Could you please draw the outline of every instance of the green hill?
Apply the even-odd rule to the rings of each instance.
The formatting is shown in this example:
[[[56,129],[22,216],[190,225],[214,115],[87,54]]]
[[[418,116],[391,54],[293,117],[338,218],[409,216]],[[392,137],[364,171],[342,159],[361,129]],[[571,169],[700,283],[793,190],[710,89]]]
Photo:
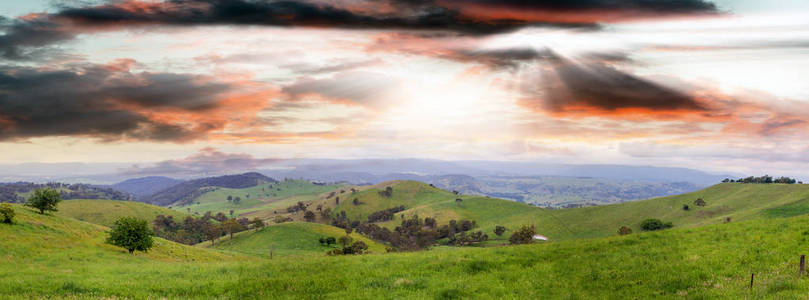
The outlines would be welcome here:
[[[342,194],[339,206],[333,198],[323,203],[334,204],[333,216],[344,210],[349,219],[366,221],[368,215],[375,211],[403,205],[407,210],[396,214],[396,218],[382,224],[391,228],[400,223],[399,216],[417,214],[421,217],[435,217],[441,224],[453,219],[468,219],[477,221],[478,229],[487,232],[492,239],[505,239],[509,232],[499,238],[491,233],[496,225],[501,225],[513,230],[523,224],[536,224],[538,233],[545,235],[554,240],[599,237],[616,235],[620,226],[630,226],[635,232],[640,231],[640,223],[647,218],[656,218],[672,223],[677,227],[686,227],[726,222],[729,216],[731,222],[763,218],[794,216],[809,213],[809,185],[723,183],[687,194],[601,206],[567,209],[545,209],[507,200],[477,196],[460,196],[416,181],[392,181],[369,187],[355,193]],[[392,186],[393,192],[388,198],[379,193]],[[703,198],[707,205],[702,207],[693,204],[697,198]],[[352,204],[354,197],[359,201],[359,205]],[[684,204],[690,206],[687,211],[682,208]]]
[[[101,242],[103,227],[56,216],[39,216],[26,208],[14,206],[20,215],[16,225],[0,224],[0,276],[9,280],[0,280],[0,298],[30,298],[53,297],[78,298],[173,298],[196,299],[223,298],[278,298],[289,299],[312,298],[388,299],[415,298],[577,298],[590,299],[721,298],[725,299],[762,298],[796,299],[809,294],[806,278],[797,277],[798,259],[809,239],[809,216],[786,218],[763,218],[747,221],[592,239],[582,239],[521,246],[478,248],[459,248],[441,247],[432,251],[375,255],[339,256],[312,255],[305,258],[245,259],[207,250],[160,241],[155,249],[146,254],[131,255]],[[756,275],[753,289],[748,288],[751,273]]]
[[[116,219],[123,217],[135,217],[150,221],[154,220],[157,215],[171,215],[180,220],[184,219],[188,214],[176,211],[170,209],[133,201],[101,200],[94,200],[68,200],[60,202],[58,206],[59,211],[55,214],[64,217],[68,217],[87,222],[107,226],[111,226]]]
[[[333,190],[340,185],[324,185],[316,184],[306,180],[285,180],[278,182],[269,182],[246,188],[216,188],[197,197],[189,205],[177,206],[173,207],[175,210],[201,214],[207,211],[214,213],[221,212],[229,215],[229,210],[234,210],[234,215],[250,216],[259,211],[282,209],[275,204],[291,198],[300,197],[311,198],[318,194]],[[239,202],[227,200],[229,196],[233,199],[240,198]]]
[[[345,230],[332,226],[316,223],[295,222],[280,224],[266,227],[258,231],[249,230],[235,234],[231,242],[226,236],[218,240],[213,248],[260,256],[269,258],[269,252],[272,247],[274,255],[324,255],[329,250],[334,249],[338,246],[325,246],[320,244],[318,239],[322,237],[332,237],[337,238],[345,235]],[[368,245],[370,253],[386,253],[385,246],[356,233],[349,235],[356,241],[362,241]],[[199,244],[205,247],[211,247],[209,242]]]
[[[733,222],[766,218],[795,216],[809,213],[809,185],[723,183],[695,192],[673,196],[609,205],[572,209],[553,210],[548,213],[553,217],[537,219],[538,230],[553,238],[583,238],[615,235],[620,226],[628,226],[637,232],[641,221],[648,218],[656,218],[673,223],[675,227],[687,227],[726,222],[728,217]],[[697,198],[703,198],[707,205],[702,207],[693,204]],[[689,205],[689,210],[684,210],[682,205]]]

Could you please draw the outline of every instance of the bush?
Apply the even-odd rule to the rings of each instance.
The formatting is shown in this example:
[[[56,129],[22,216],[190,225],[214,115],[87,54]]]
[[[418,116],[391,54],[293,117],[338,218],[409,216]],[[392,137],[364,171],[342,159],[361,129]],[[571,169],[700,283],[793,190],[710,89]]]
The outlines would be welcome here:
[[[153,245],[153,241],[152,237],[154,233],[150,227],[148,221],[130,217],[124,217],[117,220],[114,224],[107,240],[107,243],[125,248],[132,254],[135,250],[147,252]]]
[[[695,206],[696,205],[699,206],[703,206],[703,207],[707,205],[707,203],[701,198],[699,198],[694,201]]]
[[[251,222],[252,225],[255,230],[257,231],[262,228],[265,227],[265,224],[260,218],[256,217]]]
[[[532,225],[522,225],[520,229],[516,231],[510,236],[509,241],[512,244],[528,244],[534,242],[533,238],[536,233],[536,228]]]
[[[683,204],[683,208],[681,208],[685,211],[691,210],[690,209],[689,205],[685,204]]]
[[[670,228],[674,226],[672,224],[671,222],[663,223],[661,220],[657,219],[645,219],[641,224],[641,228],[645,231],[652,231]]]
[[[618,231],[618,234],[624,236],[622,235],[627,235],[632,233],[632,229],[626,226],[621,226]]]
[[[494,233],[498,236],[502,236],[503,232],[504,234],[507,229],[505,228],[507,227],[497,225],[495,229],[494,228]]]
[[[2,223],[11,224],[13,221],[14,216],[15,218],[15,212],[11,204],[7,203],[4,203],[0,204],[0,216],[2,219]]]
[[[61,196],[59,192],[54,189],[46,188],[44,189],[40,189],[34,190],[33,194],[27,201],[26,205],[34,208],[39,210],[39,214],[44,214],[45,211],[57,211],[56,207],[61,200]]]

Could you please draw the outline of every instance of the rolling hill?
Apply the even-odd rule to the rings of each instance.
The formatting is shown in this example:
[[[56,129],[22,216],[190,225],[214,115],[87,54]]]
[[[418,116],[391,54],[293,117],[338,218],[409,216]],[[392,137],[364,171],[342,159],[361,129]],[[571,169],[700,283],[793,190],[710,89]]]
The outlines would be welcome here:
[[[248,258],[160,241],[157,247],[148,253],[127,254],[121,249],[103,244],[103,227],[56,216],[41,216],[24,207],[15,206],[20,218],[15,225],[0,224],[0,263],[0,276],[9,279],[0,281],[0,298],[34,298],[49,297],[82,298],[112,297],[119,298],[173,298],[196,299],[223,298],[343,298],[360,299],[439,298],[612,298],[722,298],[727,299],[760,298],[794,299],[804,297],[809,291],[806,279],[797,276],[798,260],[808,240],[809,216],[761,219],[603,238],[583,239],[519,246],[479,248],[461,248],[441,247],[432,251],[354,256],[309,255],[304,258]],[[755,274],[755,285],[749,289],[750,274]]]
[[[160,176],[148,176],[150,177],[145,177],[129,179],[112,185],[111,187],[134,195],[138,198],[148,197],[162,190],[164,190],[183,182],[184,181],[176,179]]]
[[[67,200],[59,203],[56,215],[64,217],[68,217],[87,222],[107,226],[111,226],[116,219],[123,217],[135,217],[150,221],[154,220],[157,215],[175,216],[176,219],[181,220],[187,216],[186,213],[143,203],[131,201],[103,200]]]
[[[694,192],[673,196],[601,206],[567,209],[545,209],[505,200],[478,196],[457,195],[419,182],[409,181],[395,181],[362,188],[359,192],[342,194],[338,206],[334,198],[315,200],[313,204],[319,203],[333,207],[333,216],[345,210],[348,219],[366,221],[368,215],[376,211],[403,205],[407,210],[397,213],[395,219],[382,224],[388,227],[395,227],[399,222],[399,216],[417,214],[421,217],[434,217],[441,223],[454,219],[470,219],[476,221],[480,230],[491,232],[497,224],[512,229],[524,224],[536,224],[538,232],[555,240],[600,237],[615,235],[621,226],[630,226],[635,232],[640,231],[640,224],[644,219],[655,218],[672,223],[677,227],[686,227],[727,222],[729,216],[731,222],[765,218],[794,216],[809,213],[809,185],[723,183]],[[385,197],[380,194],[389,185],[393,190],[391,197]],[[694,205],[696,198],[703,198],[707,204],[704,208]],[[353,198],[358,198],[360,205],[353,205]],[[683,204],[689,205],[689,210],[683,210]],[[499,239],[491,234],[490,238]]]
[[[160,191],[144,199],[144,201],[157,205],[163,206],[167,206],[172,204],[179,205],[191,203],[194,199],[203,194],[217,188],[229,188],[236,189],[252,187],[265,183],[272,183],[278,181],[255,172],[234,175],[230,175],[215,177],[210,177],[192,180],[181,183]]]
[[[266,227],[258,231],[249,230],[235,234],[231,242],[226,236],[218,240],[213,248],[260,256],[269,257],[270,248],[274,250],[274,255],[324,255],[327,251],[338,247],[337,245],[329,246],[320,245],[318,239],[322,237],[332,237],[337,238],[345,235],[345,230],[336,227],[317,223],[295,222],[280,224]],[[362,241],[368,245],[370,253],[385,253],[385,246],[355,232],[350,235],[355,241]],[[212,247],[206,242],[199,245],[206,247]]]
[[[204,213],[209,210],[214,214],[221,212],[227,214],[233,209],[235,216],[260,217],[268,218],[271,212],[284,209],[302,200],[308,200],[314,198],[319,194],[336,189],[342,185],[328,185],[302,180],[285,179],[287,180],[262,183],[258,185],[242,188],[219,188],[211,189],[199,195],[186,205],[172,207],[177,210],[193,213]],[[228,197],[234,199],[238,197],[239,201],[228,201]]]

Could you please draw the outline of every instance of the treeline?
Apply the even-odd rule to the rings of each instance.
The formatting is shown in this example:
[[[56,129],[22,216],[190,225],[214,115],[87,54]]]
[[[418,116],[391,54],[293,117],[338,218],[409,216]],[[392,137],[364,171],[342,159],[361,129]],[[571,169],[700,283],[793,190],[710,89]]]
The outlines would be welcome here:
[[[257,218],[251,221],[246,218],[229,218],[221,212],[214,215],[207,211],[203,216],[197,218],[189,216],[181,221],[175,220],[173,216],[158,215],[152,222],[153,228],[156,236],[176,242],[189,245],[193,245],[207,240],[213,242],[220,237],[233,234],[242,231],[247,230],[252,227],[257,229],[264,226],[264,222]]]
[[[0,183],[0,202],[22,203],[27,199],[19,194],[26,194],[38,189],[52,189],[56,190],[60,193],[61,199],[100,199],[123,200],[131,200],[134,198],[131,194],[107,187],[85,184],[46,183],[42,184],[27,182],[18,182],[14,183]]]
[[[398,250],[411,251],[426,249],[433,245],[438,244],[439,240],[444,239],[448,239],[448,244],[461,246],[484,241],[488,239],[488,236],[480,231],[475,232],[471,234],[466,234],[476,226],[475,221],[465,220],[458,221],[452,220],[447,224],[439,226],[434,218],[427,217],[423,219],[419,218],[418,215],[414,215],[409,218],[403,218],[400,224],[393,230],[371,223],[364,223],[359,225],[356,229],[356,231],[375,240],[388,243]]]
[[[784,184],[803,184],[803,182],[800,182],[793,178],[787,177],[781,177],[775,178],[768,175],[763,176],[759,177],[750,176],[745,178],[740,178],[736,180],[728,178],[725,179],[721,182],[728,183],[744,183],[767,184],[777,183]]]
[[[374,212],[370,214],[367,218],[369,223],[378,222],[382,222],[391,220],[394,218],[394,214],[405,210],[406,209],[404,205]]]

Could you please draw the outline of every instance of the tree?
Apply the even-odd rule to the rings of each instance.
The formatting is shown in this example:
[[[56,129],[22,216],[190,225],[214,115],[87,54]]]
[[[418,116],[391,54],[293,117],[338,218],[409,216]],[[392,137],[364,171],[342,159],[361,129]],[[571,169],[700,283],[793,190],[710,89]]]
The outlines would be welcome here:
[[[641,223],[641,229],[645,231],[652,231],[670,228],[674,226],[672,224],[671,222],[663,223],[661,220],[657,219],[647,219],[642,222]]]
[[[304,219],[308,222],[312,222],[315,220],[316,216],[314,213],[315,212],[309,211],[307,210],[304,214]]]
[[[498,237],[501,236],[506,231],[506,227],[497,225],[495,229],[494,228],[494,232]]]
[[[252,223],[254,229],[257,231],[265,226],[265,224],[260,218],[256,217],[251,221],[251,225]]]
[[[242,199],[238,196],[234,198],[233,201],[235,204],[239,204],[241,200]]]
[[[233,218],[234,212],[234,210],[230,209],[232,210],[229,210],[230,217]]]
[[[358,198],[354,198],[352,202],[354,206],[360,205],[360,200],[359,202]]]
[[[622,235],[627,235],[632,233],[632,229],[626,226],[621,226],[618,231],[618,234],[624,236]]]
[[[232,219],[227,219],[222,225],[223,229],[228,233],[229,237],[229,242],[231,242],[232,241],[233,233],[236,232],[243,230],[242,225],[237,222],[236,220]]]
[[[26,205],[34,208],[39,210],[39,214],[43,214],[47,211],[57,211],[56,207],[61,200],[61,196],[59,192],[53,189],[47,188],[43,189],[35,189],[32,195],[27,201]]]
[[[683,204],[683,208],[682,209],[686,211],[690,210],[690,209],[689,205],[685,204]]]
[[[108,236],[107,243],[127,249],[131,255],[135,250],[147,252],[153,245],[153,238],[154,232],[149,226],[148,221],[132,217],[122,217],[114,222],[112,229]]]
[[[337,242],[344,248],[346,247],[353,242],[353,238],[352,238],[348,235],[344,235],[346,236],[342,236],[337,239]]]
[[[336,243],[336,239],[333,237],[327,237],[325,240],[326,244],[328,245],[332,245]]]
[[[203,228],[203,231],[207,240],[211,241],[212,246],[213,244],[214,246],[216,238],[220,237],[222,233],[222,229],[220,226],[206,222]]]
[[[233,199],[232,195],[228,195],[227,200],[228,201],[232,201]]]
[[[360,241],[356,241],[348,247],[343,249],[343,253],[346,254],[363,254],[368,248],[368,247],[364,242]]]
[[[697,199],[694,202],[695,205],[704,207],[705,206],[707,205],[706,201],[704,201],[701,197]]]
[[[533,238],[536,233],[536,228],[532,225],[522,225],[520,229],[516,231],[510,236],[509,241],[512,244],[524,244],[533,243],[534,239]]]
[[[11,224],[13,221],[14,216],[15,218],[15,212],[11,204],[7,203],[4,203],[0,204],[0,217],[2,217],[2,223]]]

